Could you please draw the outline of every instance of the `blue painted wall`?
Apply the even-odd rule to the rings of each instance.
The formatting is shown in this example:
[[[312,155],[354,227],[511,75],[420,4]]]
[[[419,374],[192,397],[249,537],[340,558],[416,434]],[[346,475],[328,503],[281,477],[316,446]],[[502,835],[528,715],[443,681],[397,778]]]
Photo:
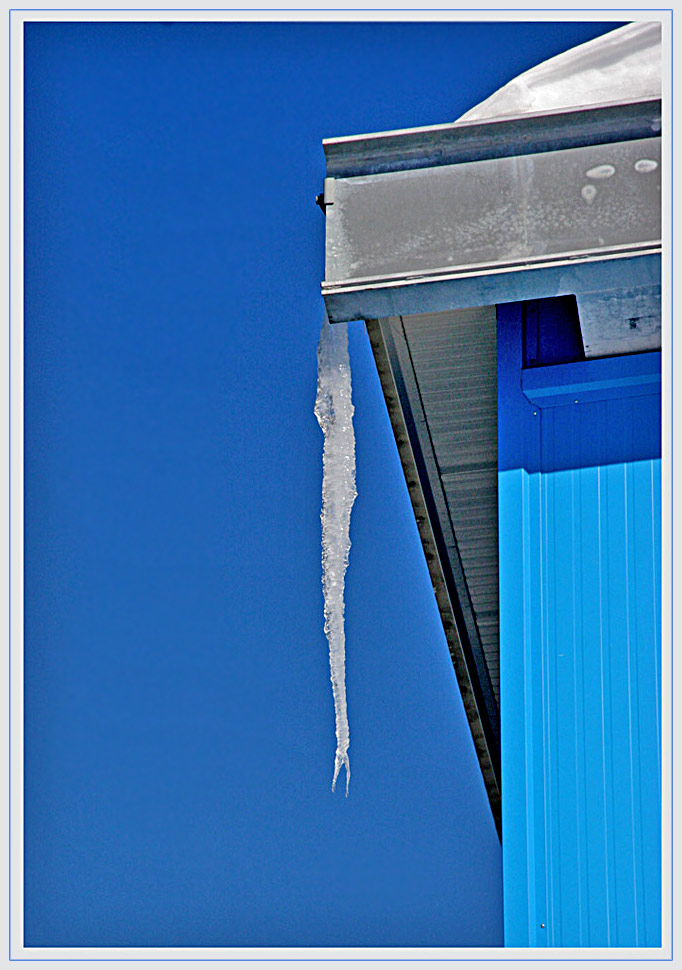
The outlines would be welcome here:
[[[498,306],[500,601],[504,904],[505,946],[660,946],[660,863],[660,649],[661,617],[660,354],[647,354],[561,365],[523,373],[521,304]],[[542,370],[556,381],[556,395],[542,377]]]

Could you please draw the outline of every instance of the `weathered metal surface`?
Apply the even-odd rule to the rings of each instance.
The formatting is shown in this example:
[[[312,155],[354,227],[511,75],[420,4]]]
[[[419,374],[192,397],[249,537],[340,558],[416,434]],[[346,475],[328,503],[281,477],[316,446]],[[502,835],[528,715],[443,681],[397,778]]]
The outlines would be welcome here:
[[[421,278],[410,278],[400,281],[372,283],[356,287],[340,285],[324,289],[325,304],[331,322],[379,318],[489,305],[501,302],[532,300],[561,295],[568,295],[619,287],[626,277],[630,285],[660,286],[661,274],[660,246],[655,246],[650,253],[621,256],[589,257],[530,266],[520,271],[497,269],[426,274]]]
[[[650,137],[661,133],[661,103],[659,99],[643,100],[548,112],[528,113],[522,116],[491,121],[464,122],[328,139],[323,141],[328,176],[339,178],[421,168],[564,149],[589,144],[606,144],[610,142]]]
[[[661,349],[661,285],[638,286],[629,285],[611,289],[577,294],[578,308],[586,357],[600,357]]]
[[[591,146],[400,172],[335,180],[334,205],[327,207],[325,286],[411,278],[452,268],[525,267],[539,261],[649,247],[660,243],[660,138],[653,138]],[[656,166],[643,170],[644,161]]]

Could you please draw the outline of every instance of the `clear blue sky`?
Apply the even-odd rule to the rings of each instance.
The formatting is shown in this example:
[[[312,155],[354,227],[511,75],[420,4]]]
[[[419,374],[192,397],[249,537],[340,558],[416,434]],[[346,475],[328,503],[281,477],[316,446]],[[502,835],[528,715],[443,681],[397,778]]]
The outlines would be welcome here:
[[[323,632],[320,554],[321,434],[313,414],[325,218],[313,202],[324,177],[322,137],[449,122],[518,73],[617,24],[27,24],[26,33],[26,944],[61,946],[442,946],[502,944],[501,856],[363,324],[350,325],[359,480],[347,584],[347,678],[352,774],[350,798],[330,792],[335,740],[327,645]]]

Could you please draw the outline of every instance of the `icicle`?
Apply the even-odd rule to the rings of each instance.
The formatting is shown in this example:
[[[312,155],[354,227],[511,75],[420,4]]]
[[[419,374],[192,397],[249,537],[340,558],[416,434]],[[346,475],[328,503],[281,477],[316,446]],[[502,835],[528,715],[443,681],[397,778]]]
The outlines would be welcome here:
[[[350,518],[352,506],[357,494],[355,482],[355,441],[352,420],[353,412],[347,324],[336,324],[331,327],[325,312],[318,349],[318,373],[317,394],[314,411],[324,435],[322,501],[322,553],[324,605],[324,627],[329,643],[330,668],[334,702],[337,744],[332,787],[333,792],[342,764],[346,770],[346,796],[349,788],[350,770],[348,753],[349,731],[346,704],[345,672],[344,586],[350,547]]]

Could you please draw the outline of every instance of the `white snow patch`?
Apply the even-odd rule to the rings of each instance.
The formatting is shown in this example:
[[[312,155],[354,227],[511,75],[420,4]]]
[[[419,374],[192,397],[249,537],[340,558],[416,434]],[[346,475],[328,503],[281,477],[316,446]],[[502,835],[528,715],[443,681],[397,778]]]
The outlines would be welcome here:
[[[329,643],[330,670],[334,702],[337,744],[332,785],[333,792],[342,764],[346,770],[346,796],[349,788],[350,772],[349,755],[349,730],[346,701],[345,666],[344,587],[350,547],[350,514],[356,496],[355,463],[355,440],[352,419],[354,410],[351,397],[351,377],[346,323],[331,326],[325,312],[318,348],[318,372],[317,393],[314,412],[324,435],[322,499],[322,552],[324,607],[324,627]]]
[[[642,22],[628,24],[547,60],[518,76],[460,117],[457,122],[471,122],[535,112],[550,111],[610,102],[661,97],[661,22]]]

